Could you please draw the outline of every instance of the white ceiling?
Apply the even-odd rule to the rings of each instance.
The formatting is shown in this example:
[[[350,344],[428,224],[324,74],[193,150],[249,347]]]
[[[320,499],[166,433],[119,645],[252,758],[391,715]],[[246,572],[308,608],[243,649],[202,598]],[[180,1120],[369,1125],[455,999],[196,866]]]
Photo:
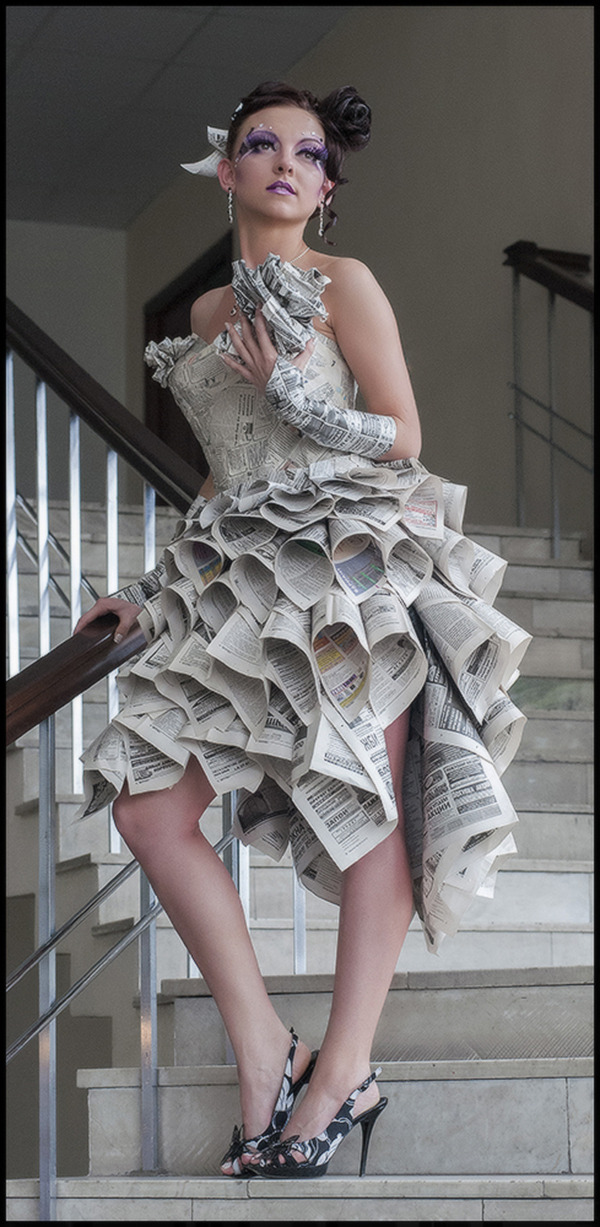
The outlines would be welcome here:
[[[196,161],[208,152],[206,124],[225,128],[240,97],[264,79],[280,79],[355,6],[112,6],[7,6],[7,217],[12,220],[29,220],[123,229],[179,174],[179,162]]]

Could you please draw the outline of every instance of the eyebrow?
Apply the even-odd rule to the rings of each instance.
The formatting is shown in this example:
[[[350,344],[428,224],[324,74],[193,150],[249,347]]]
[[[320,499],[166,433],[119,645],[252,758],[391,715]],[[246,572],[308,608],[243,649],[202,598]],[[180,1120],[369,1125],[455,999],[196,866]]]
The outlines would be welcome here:
[[[262,126],[254,127],[249,129],[242,139],[242,144],[251,134],[262,132],[271,134],[279,140],[281,139],[275,129],[271,128],[267,128]],[[320,136],[318,133],[311,132],[309,133],[304,133],[293,143],[297,144],[306,139],[311,139],[317,141],[325,147],[325,138]]]

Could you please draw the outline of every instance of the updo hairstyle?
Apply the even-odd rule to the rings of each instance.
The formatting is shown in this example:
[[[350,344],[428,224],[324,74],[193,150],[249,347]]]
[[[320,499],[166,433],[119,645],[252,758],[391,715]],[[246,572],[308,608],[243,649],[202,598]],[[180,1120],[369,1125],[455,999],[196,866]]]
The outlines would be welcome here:
[[[242,123],[250,115],[267,107],[281,105],[296,106],[316,116],[323,126],[328,153],[325,176],[335,183],[325,202],[325,209],[328,219],[323,232],[336,225],[337,217],[331,206],[337,188],[349,181],[341,175],[347,153],[359,151],[369,142],[371,126],[371,110],[352,86],[345,86],[333,91],[320,101],[309,90],[300,90],[286,83],[268,81],[256,87],[250,94],[243,98],[233,114],[229,130],[226,155],[230,159]],[[314,211],[312,217],[318,216],[318,210]],[[326,238],[325,243],[335,245]]]

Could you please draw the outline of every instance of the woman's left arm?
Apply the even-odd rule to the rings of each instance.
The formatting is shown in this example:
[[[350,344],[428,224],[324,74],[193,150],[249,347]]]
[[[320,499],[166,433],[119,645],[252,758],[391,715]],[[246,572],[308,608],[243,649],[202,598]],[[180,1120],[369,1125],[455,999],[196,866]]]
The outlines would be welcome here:
[[[367,266],[355,259],[340,259],[334,266],[334,274],[326,292],[329,321],[344,356],[358,384],[369,414],[389,416],[397,428],[394,443],[382,458],[390,460],[417,457],[421,449],[421,431],[418,412],[403,351],[395,316],[390,303],[376,279]]]
[[[396,460],[418,455],[421,443],[419,420],[394,316],[390,304],[370,271],[357,260],[336,260],[334,276],[327,291],[329,318],[338,343],[360,387],[369,412],[337,407],[307,394],[302,373],[314,349],[314,340],[291,362],[278,355],[268,335],[265,322],[260,311],[256,312],[254,329],[242,315],[240,337],[232,327],[229,331],[236,358],[223,354],[223,360],[256,386],[267,398],[278,417],[325,446],[375,459]]]

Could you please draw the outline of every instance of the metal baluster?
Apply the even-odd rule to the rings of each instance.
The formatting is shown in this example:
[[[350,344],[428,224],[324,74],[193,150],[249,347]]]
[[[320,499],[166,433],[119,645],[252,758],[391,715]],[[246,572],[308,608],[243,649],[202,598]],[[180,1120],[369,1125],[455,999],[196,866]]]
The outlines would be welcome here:
[[[157,948],[156,918],[140,936],[141,1107],[142,1170],[151,1172],[159,1169],[158,1086],[157,998]],[[145,482],[143,488],[144,510],[144,572],[151,570],[155,565],[156,541],[155,491],[151,485]],[[140,869],[140,916],[144,914],[155,901],[155,895],[145,874]]]
[[[526,521],[526,513],[523,468],[523,433],[521,425],[521,398],[520,394],[522,371],[521,336],[521,313],[520,276],[516,267],[513,271],[513,293],[512,297],[513,319],[513,373],[514,395],[515,443],[516,498],[517,506],[517,526],[524,526]]]
[[[155,513],[156,503],[155,489],[145,481],[144,486],[144,572],[154,569],[156,554],[156,517]]]
[[[106,517],[107,589],[109,595],[118,589],[119,582],[118,535],[118,454],[112,449],[107,450],[106,488]],[[115,672],[107,677],[108,711],[109,722],[118,712],[118,693]],[[119,853],[121,849],[121,839],[113,820],[111,807],[109,830],[109,849],[111,853]]]
[[[235,790],[223,796],[222,803],[222,827],[223,843],[230,833],[237,802],[237,794]],[[233,840],[225,846],[223,852],[223,861],[232,877],[237,888],[238,884],[237,861],[237,852],[238,840]],[[225,1064],[235,1064],[235,1055],[228,1035],[225,1030]]]
[[[17,540],[15,425],[14,404],[14,361],[12,352],[7,350],[6,363],[6,486],[7,508],[7,596],[8,632],[9,677],[16,675],[20,669],[19,602]]]
[[[47,415],[46,386],[42,381],[38,381],[36,391],[36,434],[37,456],[38,564],[39,636],[39,657],[46,655],[50,649],[50,607],[48,517],[47,439]]]
[[[552,556],[556,558],[560,557],[560,517],[558,475],[558,459],[554,444],[556,381],[556,349],[555,345],[556,325],[556,300],[554,292],[548,291],[547,335],[548,357],[548,395],[549,409],[550,483],[552,535]]]
[[[50,717],[40,725],[39,830],[38,877],[38,941],[41,945],[52,936],[55,926],[55,754],[54,717]],[[56,1022],[54,1018],[41,1033],[38,1041],[39,1063],[39,1176],[40,1199],[39,1214],[40,1221],[56,1221]],[[41,961],[39,972],[39,1011],[41,1015],[53,1005],[56,998],[56,952],[53,948]]]
[[[81,494],[80,471],[80,421],[76,413],[71,411],[69,429],[69,510],[71,632],[81,615]],[[75,794],[83,793],[83,766],[80,760],[83,749],[83,695],[78,695],[71,704],[72,746],[72,787]]]
[[[140,934],[140,988],[141,1058],[141,1114],[142,1170],[146,1172],[157,1171],[159,1166],[158,1142],[157,999],[156,930],[156,919]],[[140,916],[143,917],[155,900],[154,892],[144,873],[140,869]]]
[[[293,876],[293,944],[294,974],[306,974],[307,964],[306,913],[306,893],[294,869]]]

